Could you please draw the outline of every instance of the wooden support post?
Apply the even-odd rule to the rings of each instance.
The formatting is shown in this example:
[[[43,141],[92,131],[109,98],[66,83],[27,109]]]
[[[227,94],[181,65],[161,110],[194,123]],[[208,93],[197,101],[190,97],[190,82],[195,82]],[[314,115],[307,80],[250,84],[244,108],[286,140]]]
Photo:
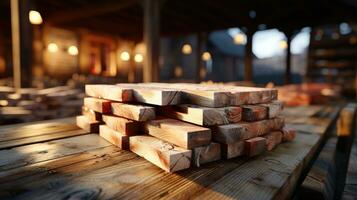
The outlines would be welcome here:
[[[146,48],[146,57],[144,61],[143,72],[143,82],[159,82],[159,57],[160,35],[160,0],[144,0],[144,29],[144,41]]]
[[[291,83],[291,40],[292,36],[291,34],[287,34],[287,41],[286,58],[286,62],[285,79],[285,84],[287,84]]]
[[[14,88],[31,87],[31,81],[32,73],[31,66],[32,44],[32,34],[31,25],[29,21],[29,1],[11,0],[11,13],[12,35],[12,40],[13,62],[13,66]]]
[[[202,33],[198,33],[197,36],[197,40],[196,57],[196,63],[197,61],[196,66],[197,64],[196,73],[196,78],[198,84],[201,80],[201,76],[200,73],[202,66],[203,68],[203,63],[201,58],[202,54],[202,40],[203,38]]]
[[[248,30],[246,35],[247,37],[247,42],[245,48],[244,68],[244,80],[247,81],[251,82],[253,78],[253,59],[252,46],[252,42],[253,32],[250,30]]]

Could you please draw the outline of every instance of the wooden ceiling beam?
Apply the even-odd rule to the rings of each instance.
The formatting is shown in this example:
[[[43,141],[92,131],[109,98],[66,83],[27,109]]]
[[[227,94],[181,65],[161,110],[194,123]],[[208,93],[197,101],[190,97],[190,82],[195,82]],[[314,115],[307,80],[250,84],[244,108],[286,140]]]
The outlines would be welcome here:
[[[90,4],[89,6],[83,8],[79,8],[74,10],[62,11],[55,13],[48,17],[47,22],[51,24],[59,24],[69,22],[76,20],[80,20],[109,13],[116,12],[137,5],[137,2],[132,0],[124,0],[124,1],[105,3],[106,4],[94,5]]]

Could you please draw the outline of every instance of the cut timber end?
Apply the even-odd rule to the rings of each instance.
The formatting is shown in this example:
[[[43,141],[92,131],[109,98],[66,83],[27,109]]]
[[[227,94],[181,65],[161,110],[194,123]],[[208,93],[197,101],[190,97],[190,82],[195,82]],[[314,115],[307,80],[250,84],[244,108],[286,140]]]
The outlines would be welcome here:
[[[94,133],[98,133],[99,132],[99,128],[100,122],[98,121],[91,121],[86,117],[82,115],[83,116],[77,116],[76,118],[76,122],[77,126],[84,130],[88,132]]]
[[[221,144],[222,150],[222,156],[227,159],[229,159],[244,155],[245,147],[245,141],[243,140],[239,140],[241,141],[238,141],[226,144]]]
[[[290,129],[284,127],[282,130],[283,136],[283,138],[282,138],[284,142],[293,141],[295,139],[296,135],[296,130]]]
[[[260,106],[263,106],[267,108],[268,110],[268,116],[270,119],[278,117],[281,113],[283,109],[283,102],[281,101],[275,100],[277,101],[274,101],[270,103],[264,104],[260,104]]]
[[[95,85],[86,85],[85,88],[85,92],[88,96],[110,100],[123,102],[132,101],[133,99],[133,91],[130,89],[126,88],[122,88],[118,86],[114,85],[110,85],[99,84]]]
[[[256,156],[262,153],[266,150],[266,139],[262,137],[254,137],[256,138],[249,139],[245,141],[245,154],[251,157],[254,156]]]
[[[149,121],[145,123],[145,129],[146,133],[153,136],[176,145],[183,148],[190,149],[200,146],[209,144],[211,140],[211,131],[210,129],[183,122],[178,120],[172,119],[160,119]]]
[[[129,148],[129,136],[126,135],[114,130],[110,129],[108,126],[104,125],[100,125],[99,130],[99,134],[100,136],[114,145],[124,150],[128,150]]]
[[[209,145],[201,146],[202,147],[197,147],[192,150],[193,151],[192,164],[197,167],[200,167],[200,165],[211,162],[216,161],[221,159],[221,148],[220,144],[216,143],[210,143]]]
[[[139,122],[134,121],[124,118],[115,116],[107,115],[103,115],[103,120],[109,128],[113,129],[114,130],[130,136],[139,134],[141,132],[142,124]]]
[[[84,106],[87,107],[87,108],[97,112],[107,114],[111,113],[111,108],[110,106],[111,102],[107,100],[90,97],[86,97],[85,99],[84,97]]]
[[[95,111],[88,108],[84,106],[82,106],[82,115],[86,116],[90,121],[102,121],[102,117],[101,113]]]
[[[213,129],[213,140],[218,142],[227,144],[236,142],[236,141],[248,139],[262,135],[266,134],[266,133],[270,132],[270,120],[261,120],[263,121],[249,122],[242,122],[234,124],[222,125],[217,127]]]
[[[276,131],[280,130],[284,127],[285,123],[285,119],[282,117],[277,117],[275,118],[267,120],[269,121],[270,128],[272,131]]]
[[[163,141],[154,137],[148,136],[134,136],[129,138],[130,150],[135,153],[164,170],[168,172],[173,172],[189,168],[191,163],[192,151],[190,150],[186,150]]]
[[[243,121],[247,121],[249,122],[262,120],[267,118],[268,116],[268,110],[266,107],[262,106],[249,105],[247,106],[242,106],[242,117]]]
[[[274,131],[272,132],[271,132],[263,136],[266,140],[266,146],[268,151],[270,151],[276,147],[276,146],[282,142],[283,134],[282,132],[278,131]]]
[[[111,108],[113,115],[114,115],[137,121],[145,121],[155,119],[155,108],[150,106],[136,105],[131,104],[115,103],[111,103]]]
[[[195,106],[196,105],[183,104],[185,105],[172,106],[168,106],[160,108],[160,114],[173,118],[188,122],[202,126],[207,126],[220,125],[239,122],[241,119],[241,107],[232,107],[214,108]]]

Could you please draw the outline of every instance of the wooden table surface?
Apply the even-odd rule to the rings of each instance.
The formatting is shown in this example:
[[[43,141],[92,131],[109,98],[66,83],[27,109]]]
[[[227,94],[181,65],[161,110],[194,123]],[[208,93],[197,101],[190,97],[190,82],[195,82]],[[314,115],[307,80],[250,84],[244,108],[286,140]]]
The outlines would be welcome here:
[[[131,152],[120,150],[103,139],[97,134],[90,134],[76,127],[74,118],[69,118],[4,126],[0,126],[0,199],[7,198],[28,199],[67,199],[71,198],[92,199],[149,199],[166,198],[185,199],[189,198],[198,199],[274,199],[289,198],[294,192],[300,176],[305,173],[309,165],[316,156],[327,134],[327,127],[332,124],[339,111],[338,107],[326,107],[315,106],[309,107],[286,108],[284,112],[289,126],[293,127],[299,130],[294,142],[282,144],[272,151],[250,159],[245,157],[208,163],[200,168],[194,168],[171,174],[167,173],[140,157]]]

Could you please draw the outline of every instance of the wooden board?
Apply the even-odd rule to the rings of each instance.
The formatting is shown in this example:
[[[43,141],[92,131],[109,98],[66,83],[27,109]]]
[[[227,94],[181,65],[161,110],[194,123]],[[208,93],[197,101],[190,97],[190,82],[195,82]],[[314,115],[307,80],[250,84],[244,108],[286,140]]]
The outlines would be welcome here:
[[[93,97],[106,99],[110,100],[123,102],[132,101],[133,99],[133,92],[131,89],[119,87],[120,86],[110,85],[106,85],[102,84],[92,85],[86,84],[85,89],[86,95]]]
[[[240,123],[217,126],[214,130],[213,128],[213,135],[212,133],[213,140],[218,142],[227,144],[231,143],[235,143],[235,142],[248,139],[269,133],[271,129],[271,125],[270,124],[272,120],[261,120],[263,121],[249,122],[240,122]]]
[[[178,120],[172,119],[159,119],[155,120],[149,121],[145,123],[145,132],[148,134],[183,148],[188,149],[192,149],[201,146],[210,144],[211,140],[211,131],[210,129],[183,122]]]
[[[283,109],[283,102],[281,101],[276,100],[266,104],[260,104],[260,106],[263,106],[267,108],[268,110],[268,118],[275,118],[277,117],[282,113]]]
[[[111,113],[111,102],[107,100],[95,98],[90,97],[86,97],[85,99],[84,97],[84,106],[87,107],[87,108],[100,113],[107,114]]]
[[[208,145],[202,146],[192,149],[192,165],[199,167],[203,164],[219,160],[221,159],[221,145],[218,143],[211,143]]]
[[[85,116],[87,116],[85,117],[92,121],[102,121],[102,114],[93,110],[90,109],[84,106],[82,108],[82,115]]]
[[[196,84],[179,83],[175,84],[161,83],[143,83],[138,85],[142,86],[156,88],[176,89],[182,92],[182,96],[183,100],[189,104],[202,106],[207,107],[218,107],[233,106],[237,106],[245,104],[250,104],[267,103],[273,100],[277,100],[277,90],[275,89],[258,88],[252,87],[226,86],[218,86],[220,85],[211,86]]]
[[[213,108],[196,106],[196,105],[185,104],[183,105],[173,106],[159,107],[160,114],[166,116],[184,121],[203,126],[224,125],[222,124],[236,123],[241,121],[241,107],[233,107]]]
[[[77,116],[76,118],[76,122],[77,126],[86,131],[92,133],[98,133],[99,131],[99,125],[102,123],[98,121],[90,121],[87,117],[82,115],[83,116]]]
[[[259,155],[265,151],[266,151],[267,148],[266,144],[267,142],[265,138],[261,137],[256,137],[246,140],[245,141],[245,155],[246,155],[250,157]]]
[[[221,144],[222,148],[222,157],[226,159],[229,159],[244,155],[245,149],[245,142],[244,140],[240,140],[235,142],[229,143],[223,143]]]
[[[106,140],[112,144],[124,150],[128,150],[129,148],[129,136],[126,135],[114,130],[110,129],[108,126],[104,125],[100,125],[99,130],[99,135]]]
[[[163,106],[164,105],[176,105],[181,103],[181,92],[175,89],[155,88],[151,87],[147,87],[143,85],[137,84],[117,84],[117,86],[123,89],[131,89],[133,92],[134,101],[144,103]]]
[[[150,136],[134,136],[130,138],[130,150],[135,153],[143,157],[157,166],[164,170],[168,172],[173,172],[189,168],[191,163],[192,151],[190,150],[186,150]]]
[[[138,105],[131,104],[115,103],[111,103],[111,110],[113,114],[114,115],[118,116],[137,121],[145,121],[155,119],[155,108],[150,106]]]
[[[265,119],[269,118],[268,117],[268,108],[263,106],[247,105],[243,105],[242,108],[242,120],[245,121],[251,122],[253,121],[257,121]]]
[[[263,136],[266,140],[266,149],[269,151],[273,150],[276,146],[282,142],[283,138],[283,133],[280,131],[275,131],[271,132]]]
[[[122,133],[129,136],[141,134],[143,132],[142,128],[142,124],[139,122],[120,117],[108,115],[104,115],[102,116],[103,120],[108,127],[114,130]]]

